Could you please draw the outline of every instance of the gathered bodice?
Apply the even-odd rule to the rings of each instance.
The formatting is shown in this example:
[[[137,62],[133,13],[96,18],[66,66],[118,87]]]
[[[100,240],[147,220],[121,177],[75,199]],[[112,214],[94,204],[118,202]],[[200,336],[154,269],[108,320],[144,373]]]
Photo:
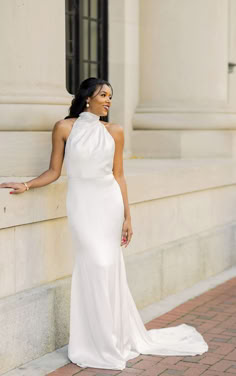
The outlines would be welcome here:
[[[97,178],[112,174],[113,162],[115,147],[115,143],[113,138],[103,123],[99,121],[99,116],[93,113],[83,111],[74,123],[66,143],[64,160],[68,178]]]

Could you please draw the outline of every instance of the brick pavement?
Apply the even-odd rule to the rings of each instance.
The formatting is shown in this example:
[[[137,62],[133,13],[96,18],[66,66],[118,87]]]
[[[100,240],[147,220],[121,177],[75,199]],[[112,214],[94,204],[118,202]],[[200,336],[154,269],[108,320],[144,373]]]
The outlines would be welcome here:
[[[203,336],[209,346],[209,351],[203,355],[191,356],[163,356],[141,355],[127,362],[127,366],[123,371],[109,370],[90,368],[81,368],[72,363],[70,363],[48,374],[48,376],[107,376],[111,375],[134,376],[138,375],[143,376],[168,376],[172,375],[181,376],[196,376],[200,375],[207,376],[236,376],[236,278],[234,278],[184,303],[165,314],[151,321],[145,325],[147,329],[175,326],[179,324],[184,323],[194,326]]]

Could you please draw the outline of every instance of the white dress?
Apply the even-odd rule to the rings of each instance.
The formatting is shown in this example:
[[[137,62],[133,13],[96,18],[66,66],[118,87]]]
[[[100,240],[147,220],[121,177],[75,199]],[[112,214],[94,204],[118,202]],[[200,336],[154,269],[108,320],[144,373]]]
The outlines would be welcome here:
[[[122,225],[124,220],[124,207],[120,187],[112,172],[115,143],[113,138],[97,115],[89,112],[82,112],[73,126],[65,146],[65,163],[68,179],[68,188],[66,202],[68,221],[76,251],[74,267],[72,277],[70,315],[70,333],[68,349],[68,356],[71,361],[81,367],[89,367],[122,370],[126,367],[126,361],[136,357],[140,354],[187,356],[202,354],[208,350],[208,346],[201,335],[194,327],[184,324],[174,327],[146,330],[130,292],[127,282],[121,242]]]

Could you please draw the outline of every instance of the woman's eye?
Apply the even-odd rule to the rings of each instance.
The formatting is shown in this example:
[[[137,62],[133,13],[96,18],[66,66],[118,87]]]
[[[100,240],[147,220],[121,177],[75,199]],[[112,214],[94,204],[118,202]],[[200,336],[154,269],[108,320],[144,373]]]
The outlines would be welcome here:
[[[102,93],[101,96],[106,96],[106,94],[104,93]],[[109,100],[112,100],[112,96],[108,97],[111,99]]]

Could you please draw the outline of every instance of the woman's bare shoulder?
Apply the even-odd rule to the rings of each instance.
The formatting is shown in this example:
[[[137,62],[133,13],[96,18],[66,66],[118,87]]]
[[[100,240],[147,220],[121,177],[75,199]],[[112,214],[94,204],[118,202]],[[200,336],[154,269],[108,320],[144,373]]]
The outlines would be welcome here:
[[[72,124],[73,124],[76,119],[77,118],[69,118],[67,119],[63,119],[59,120],[55,123],[54,128],[60,129],[63,128],[68,127]]]
[[[124,135],[123,128],[122,126],[116,123],[107,122],[101,121],[106,127],[109,132],[110,132],[113,137],[114,138],[118,140],[118,139],[123,138]]]
[[[67,119],[64,119],[58,120],[55,124],[53,128],[53,133],[54,133],[61,137],[66,141],[72,129],[73,125],[77,118],[71,118]]]

